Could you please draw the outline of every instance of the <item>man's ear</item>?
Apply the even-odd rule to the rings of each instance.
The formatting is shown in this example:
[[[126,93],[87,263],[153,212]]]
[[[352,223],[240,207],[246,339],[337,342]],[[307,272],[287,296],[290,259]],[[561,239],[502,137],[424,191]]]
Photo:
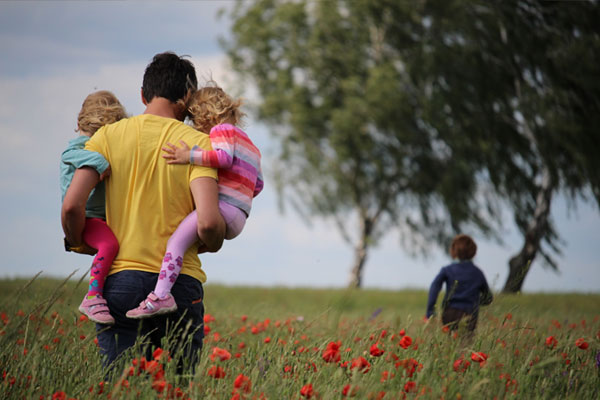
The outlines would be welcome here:
[[[140,92],[141,93],[141,97],[142,103],[145,105],[143,106],[147,106],[147,102],[144,96],[143,89],[143,87]]]

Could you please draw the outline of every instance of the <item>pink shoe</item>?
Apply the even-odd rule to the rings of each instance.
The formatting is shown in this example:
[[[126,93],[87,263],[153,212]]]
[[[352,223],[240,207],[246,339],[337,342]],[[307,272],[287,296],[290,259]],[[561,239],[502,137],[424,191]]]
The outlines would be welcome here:
[[[138,307],[127,312],[126,317],[134,319],[140,319],[149,318],[156,315],[171,313],[177,310],[177,305],[172,295],[168,294],[165,298],[161,299],[152,292],[151,292],[146,299],[142,301]]]
[[[82,302],[79,307],[79,311],[83,314],[87,316],[91,321],[102,324],[113,325],[115,322],[114,318],[111,315],[105,299],[98,296],[91,299],[85,298]]]

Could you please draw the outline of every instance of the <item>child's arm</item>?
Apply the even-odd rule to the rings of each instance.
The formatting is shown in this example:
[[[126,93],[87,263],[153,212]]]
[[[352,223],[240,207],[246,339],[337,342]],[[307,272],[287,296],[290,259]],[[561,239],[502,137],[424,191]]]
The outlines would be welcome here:
[[[263,190],[264,186],[264,182],[261,169],[259,169],[255,186],[253,197],[255,197]]]
[[[108,161],[99,153],[79,148],[71,148],[64,151],[61,156],[61,161],[66,164],[71,164],[77,169],[84,167],[90,167],[96,170],[100,176],[100,181],[110,174],[109,165]]]
[[[439,293],[441,289],[442,285],[446,278],[444,269],[442,269],[439,273],[434,279],[430,287],[427,306],[426,317],[429,318],[434,314],[434,309],[437,299]]]
[[[231,167],[233,163],[233,155],[234,143],[221,143],[212,146],[216,150],[201,150],[197,145],[190,149],[186,142],[180,141],[182,147],[180,148],[168,142],[166,147],[161,148],[167,154],[163,154],[163,158],[167,159],[169,164],[187,164],[189,163],[201,166],[226,169]]]
[[[493,296],[486,281],[484,277],[484,282],[482,290],[480,294],[480,305],[490,305],[493,300]]]

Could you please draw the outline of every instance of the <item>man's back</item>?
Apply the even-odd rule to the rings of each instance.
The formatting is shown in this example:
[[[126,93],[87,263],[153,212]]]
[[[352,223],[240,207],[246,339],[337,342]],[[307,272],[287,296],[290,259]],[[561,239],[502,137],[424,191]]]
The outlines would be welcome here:
[[[109,125],[98,131],[86,145],[87,150],[96,151],[104,156],[111,166],[112,174],[106,183],[106,210],[107,222],[120,243],[120,251],[111,269],[111,274],[124,270],[137,270],[158,273],[167,241],[181,220],[194,209],[194,200],[190,191],[190,181],[204,176],[216,179],[216,170],[192,165],[169,165],[160,155],[161,149],[167,142],[176,143],[182,140],[191,145],[197,145],[202,148],[210,149],[209,137],[176,120],[148,114],[144,114]],[[182,272],[204,282],[206,278],[194,248],[190,248],[184,258]]]

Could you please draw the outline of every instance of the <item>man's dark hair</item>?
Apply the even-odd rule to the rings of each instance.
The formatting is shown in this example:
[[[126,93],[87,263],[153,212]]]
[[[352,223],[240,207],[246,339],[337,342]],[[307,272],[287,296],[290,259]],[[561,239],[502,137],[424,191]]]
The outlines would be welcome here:
[[[174,103],[185,97],[189,90],[195,91],[197,87],[197,80],[194,66],[190,61],[179,56],[172,52],[165,52],[155,55],[151,62],[146,68],[143,79],[142,89],[144,98],[147,102],[151,102],[154,97],[162,97],[167,99]]]

